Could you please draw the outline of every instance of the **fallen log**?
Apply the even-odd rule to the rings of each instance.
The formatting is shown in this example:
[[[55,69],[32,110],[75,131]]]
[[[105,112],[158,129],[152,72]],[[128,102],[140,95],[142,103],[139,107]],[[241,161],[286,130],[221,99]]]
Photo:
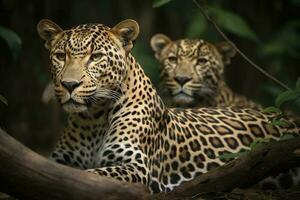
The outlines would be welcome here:
[[[44,200],[110,200],[133,199],[148,199],[148,194],[144,186],[140,184],[131,184],[105,177],[101,177],[55,163],[45,158],[30,150],[7,134],[7,133],[0,128],[0,192],[4,192],[19,199]]]

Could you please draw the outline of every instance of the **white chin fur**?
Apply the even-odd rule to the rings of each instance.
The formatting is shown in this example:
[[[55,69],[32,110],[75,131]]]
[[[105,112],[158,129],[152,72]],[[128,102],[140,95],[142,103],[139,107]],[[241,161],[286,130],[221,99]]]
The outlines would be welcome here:
[[[71,113],[78,113],[85,112],[87,109],[88,108],[84,105],[77,105],[70,103],[66,103],[68,104],[63,105],[63,108],[66,112]]]
[[[175,103],[178,104],[190,104],[194,103],[194,98],[193,98],[190,96],[183,94],[179,94],[173,97]]]

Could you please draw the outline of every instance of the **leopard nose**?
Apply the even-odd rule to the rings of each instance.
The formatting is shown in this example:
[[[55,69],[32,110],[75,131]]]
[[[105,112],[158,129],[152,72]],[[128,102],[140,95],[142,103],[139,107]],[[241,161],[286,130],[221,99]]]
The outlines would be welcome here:
[[[177,82],[182,86],[186,83],[191,80],[191,78],[186,76],[175,76],[175,78],[174,78],[176,82]]]
[[[82,84],[82,81],[80,81],[73,79],[63,79],[61,82],[62,86],[66,88],[69,92],[70,93],[71,93],[78,87]]]

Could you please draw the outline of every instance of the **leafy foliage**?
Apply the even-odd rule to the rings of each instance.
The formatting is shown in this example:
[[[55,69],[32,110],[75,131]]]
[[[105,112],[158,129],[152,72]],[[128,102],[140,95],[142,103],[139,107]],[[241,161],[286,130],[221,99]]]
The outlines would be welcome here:
[[[275,111],[273,110],[277,109],[277,112],[281,111],[280,109],[284,103],[291,101],[294,101],[300,98],[300,77],[299,77],[296,83],[296,86],[294,90],[288,90],[283,92],[276,97],[275,102],[275,107],[273,106],[269,107],[264,110],[266,112]]]
[[[275,106],[278,108],[280,108],[281,107],[283,103],[290,101],[296,100],[300,95],[300,91],[294,90],[288,90],[290,91],[286,91],[282,93],[276,98],[275,102]]]
[[[275,106],[271,106],[264,109],[263,112],[266,113],[273,113],[277,114],[273,119],[271,122],[272,125],[276,125],[284,127],[288,126],[290,124],[284,118],[283,120],[284,113],[281,108],[283,104],[284,104],[291,101],[296,101],[300,96],[300,89],[299,84],[300,86],[299,79],[300,79],[299,77],[296,83],[296,88],[293,90],[291,90],[285,91],[278,95],[275,100]]]
[[[235,13],[229,11],[215,6],[216,7],[209,6],[209,10],[216,19],[217,23],[226,30],[241,37],[248,38],[248,39],[257,40],[257,37],[254,32],[249,26],[245,20],[239,15]]]
[[[276,76],[280,79],[284,80],[291,88],[294,83],[291,78],[287,76],[287,66],[289,66],[291,60],[299,58],[300,40],[300,20],[296,19],[288,21],[278,28],[278,31],[268,37],[266,41],[260,45],[258,53],[262,59],[269,59],[271,68],[270,68]],[[267,93],[274,98],[276,98],[277,105],[278,107],[282,106],[282,103],[286,102],[285,100],[289,101],[293,101],[293,110],[300,110],[300,103],[297,99],[297,91],[299,87],[300,82],[298,78],[295,91],[284,92],[279,98],[278,93],[282,92],[281,88],[277,85],[271,84],[264,86]]]
[[[271,124],[274,125],[285,127],[288,127],[289,126],[289,122],[283,119],[273,119],[272,121],[271,119]]]
[[[219,4],[221,3],[217,1],[212,1],[207,7],[209,12],[215,19],[218,24],[227,31],[238,36],[249,39],[254,40],[258,40],[256,35],[254,31],[250,27],[246,21],[239,15],[223,8]],[[209,31],[207,24],[207,21],[201,13],[197,12],[194,16],[189,23],[187,30],[187,37],[198,37]],[[156,8],[166,4],[173,0],[154,0],[152,6]]]
[[[22,42],[21,39],[16,33],[9,29],[2,26],[0,26],[0,38],[1,38],[5,41],[9,48],[13,56],[14,60],[18,60],[17,59],[20,54],[21,50],[21,46]],[[8,101],[7,100],[4,96],[0,94],[0,102],[1,102],[6,105],[8,105]]]
[[[292,4],[297,5],[295,6],[300,6],[300,0],[291,0]]]
[[[274,106],[269,106],[271,107],[264,108],[262,112],[265,113],[281,113],[281,110],[279,108]]]
[[[242,152],[232,153],[225,153],[219,156],[220,159],[229,161],[229,160],[237,158],[247,154],[249,151],[240,151]]]
[[[298,20],[292,20],[294,21],[290,21],[283,25],[275,35],[273,39],[266,43],[262,45],[262,52],[261,50],[262,55],[267,56],[277,56],[282,57],[280,56],[288,54],[291,55],[296,56],[298,55],[298,51],[300,47],[300,37],[299,33],[300,25],[300,21]]]
[[[295,136],[290,134],[286,134],[282,136],[282,138],[281,136],[279,140],[282,141],[283,140],[287,140],[295,138]]]
[[[2,95],[0,95],[0,102],[1,102],[6,105],[8,105],[8,102],[6,98]]]
[[[203,34],[207,28],[207,22],[206,20],[201,13],[196,13],[189,24],[187,30],[187,37],[193,38]]]
[[[21,43],[22,43],[20,38],[16,33],[9,29],[4,27],[0,26],[0,38],[2,38],[7,44],[10,49],[11,52],[13,56],[13,58],[16,62],[16,60],[19,55],[21,51]],[[2,95],[0,95],[0,102],[1,102],[6,105],[8,105],[8,102],[6,98]]]
[[[153,7],[155,8],[158,7],[162,6],[170,2],[171,1],[173,0],[154,0],[152,6]]]
[[[296,90],[299,91],[300,91],[300,76],[297,80],[296,85]]]
[[[20,38],[16,33],[9,29],[4,27],[0,26],[0,38],[2,38],[7,44],[10,49],[14,59],[15,60],[17,59],[21,51],[21,46],[22,42]]]

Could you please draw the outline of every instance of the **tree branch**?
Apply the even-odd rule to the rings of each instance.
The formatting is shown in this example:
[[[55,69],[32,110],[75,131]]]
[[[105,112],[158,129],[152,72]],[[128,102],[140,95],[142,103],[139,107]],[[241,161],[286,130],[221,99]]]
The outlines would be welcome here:
[[[267,77],[282,87],[287,90],[291,90],[289,87],[273,76],[256,64],[249,58],[233,43],[225,34],[213,19],[207,14],[206,10],[200,4],[197,0],[193,0],[196,5],[200,10],[203,15],[214,27],[221,36],[238,52],[247,62],[258,70]]]
[[[20,199],[45,200],[98,200],[144,199],[148,199],[148,194],[144,186],[140,184],[131,184],[122,182],[106,177],[101,177],[62,165],[56,163],[46,159],[30,150],[20,143],[15,140],[0,128],[0,192],[4,192]]]

